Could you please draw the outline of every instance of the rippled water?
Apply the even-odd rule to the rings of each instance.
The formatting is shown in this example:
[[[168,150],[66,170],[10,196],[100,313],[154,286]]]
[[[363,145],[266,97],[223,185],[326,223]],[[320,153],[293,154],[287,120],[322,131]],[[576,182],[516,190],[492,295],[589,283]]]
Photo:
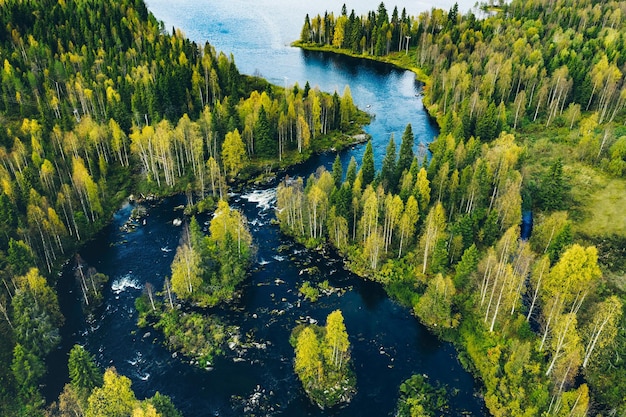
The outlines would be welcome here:
[[[59,292],[67,324],[64,330],[64,347],[51,362],[48,397],[53,399],[67,380],[66,354],[73,343],[81,343],[95,354],[100,367],[115,366],[119,373],[130,377],[139,399],[151,396],[157,391],[170,396],[186,417],[260,415],[302,416],[393,416],[400,383],[414,373],[426,374],[433,383],[446,384],[452,394],[448,415],[485,415],[482,399],[477,398],[475,380],[461,368],[452,345],[438,341],[406,310],[388,299],[380,285],[363,280],[344,270],[342,260],[331,253],[323,255],[307,250],[281,235],[277,226],[271,224],[276,189],[269,187],[231,195],[231,203],[245,212],[258,250],[253,272],[243,285],[239,301],[211,310],[229,324],[235,325],[256,344],[244,351],[228,351],[224,357],[216,360],[211,371],[197,369],[164,349],[157,331],[137,329],[134,302],[147,282],[160,289],[167,274],[181,235],[181,227],[174,225],[183,213],[175,208],[185,202],[181,195],[148,204],[147,221],[132,232],[121,229],[133,207],[126,205],[116,213],[110,226],[80,252],[85,261],[110,277],[104,304],[93,323],[86,323],[80,311],[79,290],[74,284],[72,272],[68,267],[60,281]],[[271,82],[304,85],[305,79],[325,90],[340,90],[349,83],[355,102],[377,116],[367,130],[373,136],[377,165],[391,133],[399,140],[406,124],[411,122],[419,142],[428,143],[436,133],[416,95],[420,87],[409,72],[395,70],[383,65],[314,53],[307,53],[285,46],[298,34],[303,15],[337,6],[328,0],[312,3],[262,0],[258,2],[238,0],[227,2],[181,0],[176,3],[150,0],[150,9],[169,26],[176,25],[195,41],[210,40],[217,48],[234,52],[236,62],[243,72],[264,74]],[[322,411],[309,403],[293,371],[293,349],[288,343],[289,334],[299,320],[323,320],[335,308],[343,312],[352,347],[359,392],[348,407]],[[326,278],[339,291],[313,304],[300,299],[296,290],[306,280],[320,282]],[[290,174],[307,176],[320,165],[330,167],[335,155],[328,152],[290,170]],[[357,146],[340,154],[345,165],[353,154],[360,162],[364,146]],[[363,13],[379,4],[369,1],[359,3]],[[311,267],[316,267],[319,273],[310,276]],[[199,218],[201,225],[209,218]]]

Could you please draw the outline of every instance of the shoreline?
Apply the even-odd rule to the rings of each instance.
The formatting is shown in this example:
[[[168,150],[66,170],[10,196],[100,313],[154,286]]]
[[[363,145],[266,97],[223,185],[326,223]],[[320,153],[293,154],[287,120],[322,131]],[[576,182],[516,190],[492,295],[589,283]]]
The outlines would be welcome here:
[[[468,347],[463,342],[463,336],[461,332],[461,324],[452,332],[439,332],[421,321],[415,313],[411,310],[411,315],[424,326],[438,339],[452,344],[457,352],[456,358],[464,369],[472,375],[474,379],[481,387],[479,394],[483,398],[485,394],[485,386],[484,379],[468,351]],[[291,45],[305,50],[342,55],[357,59],[363,59],[393,66],[397,68],[413,72],[416,79],[427,87],[431,79],[419,68],[403,64],[397,60],[369,55],[358,55],[344,49],[338,49],[330,47],[304,44],[300,41],[295,41]],[[360,273],[350,267],[350,259],[336,248],[329,242],[323,242],[320,248],[310,248],[322,254],[329,246],[343,260],[343,264],[346,269],[362,279],[378,283],[382,286],[389,299],[405,308],[412,310],[410,306],[405,304],[390,293],[386,284],[377,280],[375,276]],[[440,129],[440,124],[438,118],[432,114],[428,101],[428,96],[424,92],[422,99],[424,109],[429,119],[437,124],[437,128]],[[295,236],[280,231],[298,243],[302,243]],[[494,415],[490,412],[485,403],[485,412],[489,415]]]
[[[421,100],[427,115],[429,119],[437,124],[439,130],[441,125],[438,116],[433,114],[427,92],[432,78],[419,67],[408,63],[409,58],[413,58],[412,55],[406,55],[401,52],[395,52],[385,56],[376,56],[368,54],[358,54],[346,49],[336,48],[329,46],[321,46],[316,44],[306,43],[298,40],[291,43],[290,46],[306,51],[319,52],[333,54],[360,60],[365,60],[392,66],[397,69],[409,71],[413,73],[417,81],[423,84],[423,91],[421,95]]]
[[[346,49],[339,48],[335,48],[328,46],[320,46],[316,44],[304,43],[300,41],[295,41],[290,44],[290,46],[302,49],[308,51],[333,53],[334,54],[346,56],[357,59],[363,59],[376,62],[393,65],[397,68],[413,72],[415,75],[417,80],[426,85],[430,82],[430,77],[422,70],[417,66],[408,65],[403,63],[399,60],[392,58],[398,54],[397,52],[391,55],[380,57],[372,55],[358,54]],[[400,56],[407,56],[401,54],[400,52]]]

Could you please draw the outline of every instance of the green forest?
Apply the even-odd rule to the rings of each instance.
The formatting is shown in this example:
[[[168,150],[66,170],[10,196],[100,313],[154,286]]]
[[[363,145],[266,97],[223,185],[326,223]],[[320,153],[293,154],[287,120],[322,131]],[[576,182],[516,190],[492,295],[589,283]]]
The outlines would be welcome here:
[[[112,415],[179,416],[167,398],[158,395],[147,401],[136,401],[128,379],[110,368],[103,372],[93,368],[93,358],[82,358],[75,373],[89,373],[89,381],[72,379],[55,404],[46,404],[40,390],[46,371],[46,356],[60,345],[60,328],[64,322],[55,290],[60,270],[66,260],[74,260],[85,313],[89,313],[102,302],[102,289],[107,277],[87,265],[74,253],[109,222],[112,215],[131,194],[147,197],[186,193],[193,205],[188,212],[217,210],[216,225],[211,227],[211,238],[198,236],[197,224],[191,223],[185,242],[178,250],[164,293],[168,300],[155,300],[161,289],[147,288],[150,300],[140,299],[137,307],[147,316],[141,320],[162,330],[175,350],[183,350],[207,364],[220,348],[209,341],[205,350],[195,350],[207,340],[189,337],[192,329],[207,329],[212,342],[219,342],[225,330],[223,324],[169,311],[174,302],[208,307],[231,298],[237,284],[245,278],[252,249],[250,237],[240,213],[227,206],[228,188],[300,161],[317,151],[349,145],[369,117],[354,106],[349,89],[329,95],[307,85],[285,89],[239,73],[232,57],[216,51],[210,44],[195,45],[178,29],[168,33],[147,9],[144,1],[4,0],[0,2],[0,161],[0,278],[0,290],[0,416],[97,416]]]
[[[493,416],[526,416],[621,415],[626,413],[626,362],[625,268],[626,220],[623,210],[626,194],[626,93],[623,2],[514,0],[507,4],[484,6],[463,16],[456,5],[448,11],[437,9],[413,17],[394,9],[390,14],[384,5],[362,17],[343,11],[305,18],[298,46],[383,61],[413,70],[424,83],[424,103],[441,128],[438,138],[430,145],[431,156],[420,161],[412,154],[413,135],[409,124],[398,147],[392,136],[386,149],[381,170],[375,173],[370,143],[357,170],[353,159],[344,176],[339,163],[308,178],[286,181],[277,190],[281,228],[312,248],[328,242],[345,257],[351,270],[382,283],[393,297],[412,308],[417,317],[435,333],[459,346],[461,362],[482,381],[486,405]],[[520,223],[524,211],[532,211],[534,226],[530,240],[520,240]]]
[[[312,248],[329,243],[345,257],[351,270],[382,283],[390,295],[406,306],[437,335],[456,344],[463,364],[481,381],[485,403],[493,416],[546,416],[621,415],[626,413],[626,253],[626,131],[625,2],[582,0],[515,0],[463,14],[455,6],[449,10],[434,9],[415,17],[384,6],[358,17],[344,6],[340,13],[305,18],[298,46],[388,62],[413,70],[424,83],[424,103],[441,128],[429,157],[419,161],[412,152],[414,137],[410,124],[398,142],[390,138],[379,173],[374,168],[374,150],[369,142],[363,160],[343,170],[338,158],[331,171],[320,170],[309,178],[286,180],[277,191],[281,229]],[[76,250],[104,227],[129,194],[162,196],[183,192],[198,203],[195,210],[217,210],[207,237],[192,218],[163,290],[148,288],[137,304],[142,323],[162,330],[170,347],[209,365],[229,331],[223,324],[173,309],[174,302],[206,308],[228,300],[244,278],[253,248],[241,214],[227,205],[228,187],[303,160],[316,151],[348,145],[368,117],[354,106],[349,88],[329,95],[307,85],[285,89],[239,73],[234,59],[207,44],[197,45],[176,28],[170,33],[150,14],[142,0],[0,0],[0,187],[0,416],[180,416],[170,399],[158,393],[146,400],[136,399],[130,380],[113,369],[98,370],[93,357],[78,345],[68,355],[69,382],[55,402],[47,405],[40,391],[48,354],[59,346],[63,318],[55,290],[59,271],[66,260],[75,258],[85,306],[101,302],[103,276],[93,269],[83,276]],[[348,346],[341,313],[329,320],[337,329],[302,328],[295,344],[295,370],[307,391],[316,392],[319,381],[352,384]],[[408,415],[429,415],[436,393],[416,377],[402,384],[398,412]],[[534,226],[530,240],[519,240],[521,212],[533,210]]]

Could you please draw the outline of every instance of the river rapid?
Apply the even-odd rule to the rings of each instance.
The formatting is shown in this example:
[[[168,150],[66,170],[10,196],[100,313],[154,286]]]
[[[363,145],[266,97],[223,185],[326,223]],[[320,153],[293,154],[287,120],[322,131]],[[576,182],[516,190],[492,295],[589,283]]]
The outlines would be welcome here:
[[[170,396],[186,417],[225,416],[393,416],[400,383],[415,373],[427,375],[433,385],[446,385],[449,393],[449,409],[441,412],[445,415],[485,416],[484,403],[477,393],[479,387],[470,374],[462,369],[453,346],[438,340],[406,310],[389,299],[380,285],[360,279],[344,269],[342,260],[333,253],[323,254],[307,250],[282,234],[274,223],[275,186],[248,189],[230,197],[230,204],[245,212],[258,251],[252,273],[241,288],[241,298],[230,304],[211,310],[229,324],[239,326],[241,334],[255,342],[246,350],[226,350],[226,355],[216,360],[211,370],[199,369],[163,348],[158,332],[138,328],[134,302],[147,283],[161,289],[183,231],[173,220],[184,217],[178,207],[186,201],[182,195],[147,203],[147,216],[133,232],[123,228],[134,206],[127,204],[114,215],[111,224],[79,252],[86,262],[111,278],[105,292],[105,301],[92,324],[85,321],[80,310],[80,294],[69,265],[60,280],[59,293],[66,324],[63,330],[64,345],[51,362],[47,389],[49,398],[56,396],[67,379],[66,354],[75,342],[86,346],[102,368],[114,366],[119,373],[130,378],[138,398],[150,397],[157,391]],[[424,110],[418,96],[421,87],[410,72],[400,71],[377,63],[305,52],[287,46],[290,41],[297,38],[304,14],[334,10],[338,14],[341,7],[328,0],[308,4],[298,1],[243,1],[216,2],[204,0],[171,2],[152,0],[147,3],[151,11],[169,27],[178,26],[192,39],[202,44],[207,39],[218,49],[233,53],[241,72],[262,75],[275,84],[302,85],[307,81],[325,91],[340,91],[349,84],[355,103],[376,116],[366,130],[373,138],[377,167],[381,162],[385,146],[392,132],[398,141],[407,123],[411,123],[416,137],[415,152],[421,152],[437,133]],[[293,348],[288,344],[289,334],[300,320],[324,322],[328,313],[341,308],[350,340],[357,379],[357,394],[348,406],[323,411],[310,404],[293,371]],[[326,279],[337,291],[311,304],[298,296],[298,289],[304,281],[320,282]],[[321,164],[329,168],[336,155],[326,152],[290,170],[289,175],[307,176]],[[364,146],[356,146],[340,154],[345,166],[352,155],[360,162]],[[360,0],[358,14],[379,7],[377,2]],[[423,2],[412,2],[411,15],[431,7]],[[205,216],[198,219],[205,227],[210,218]],[[449,7],[443,0],[437,6]]]

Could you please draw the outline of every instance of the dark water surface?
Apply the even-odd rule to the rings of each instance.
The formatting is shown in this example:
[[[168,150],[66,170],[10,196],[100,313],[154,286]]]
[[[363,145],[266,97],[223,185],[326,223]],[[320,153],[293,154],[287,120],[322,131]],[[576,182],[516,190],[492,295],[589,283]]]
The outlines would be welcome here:
[[[64,356],[74,342],[85,345],[103,368],[110,366],[131,379],[139,399],[151,396],[157,391],[170,396],[186,417],[259,415],[310,416],[393,416],[400,383],[414,373],[426,374],[432,382],[447,385],[451,394],[448,415],[485,415],[483,402],[476,394],[479,385],[461,368],[452,345],[438,341],[408,311],[390,300],[379,285],[360,279],[343,269],[343,261],[333,254],[323,255],[307,250],[281,235],[277,226],[272,224],[275,188],[255,189],[231,196],[231,204],[246,213],[258,252],[253,272],[242,288],[242,297],[236,303],[212,311],[256,342],[256,346],[243,352],[228,351],[210,371],[194,368],[162,347],[159,332],[137,329],[134,302],[147,282],[161,289],[183,230],[171,222],[183,214],[174,208],[186,202],[179,196],[148,204],[148,218],[133,233],[121,230],[133,207],[126,204],[114,217],[112,224],[80,252],[85,261],[110,277],[103,306],[93,324],[86,323],[80,312],[79,290],[68,267],[60,281],[59,293],[67,324],[64,330],[64,349],[57,355]],[[373,137],[378,167],[390,134],[395,133],[398,144],[406,123],[412,123],[417,143],[429,143],[436,133],[416,95],[420,88],[411,73],[392,69],[383,65],[301,51],[285,46],[285,40],[297,37],[276,23],[290,13],[298,19],[291,27],[299,31],[305,5],[298,2],[233,2],[191,1],[172,2],[150,0],[149,7],[169,27],[176,25],[197,42],[207,38],[220,49],[232,51],[242,72],[264,74],[271,82],[304,85],[305,79],[327,91],[350,86],[356,104],[377,115],[367,130]],[[350,338],[359,391],[347,407],[322,411],[310,404],[293,371],[293,350],[288,341],[291,330],[301,318],[323,321],[328,313],[341,308]],[[298,298],[298,288],[306,279],[317,283],[325,279],[341,291],[312,304]],[[65,356],[52,362],[48,390],[51,397],[57,395],[67,377]],[[335,154],[325,153],[291,170],[290,174],[307,175],[320,165],[331,166]],[[363,146],[357,146],[340,155],[345,164],[353,154],[360,162]],[[325,0],[314,6],[322,10],[337,6]],[[273,13],[271,7],[279,7],[285,14]],[[320,274],[305,272],[315,266]],[[378,5],[359,4],[366,10]]]

